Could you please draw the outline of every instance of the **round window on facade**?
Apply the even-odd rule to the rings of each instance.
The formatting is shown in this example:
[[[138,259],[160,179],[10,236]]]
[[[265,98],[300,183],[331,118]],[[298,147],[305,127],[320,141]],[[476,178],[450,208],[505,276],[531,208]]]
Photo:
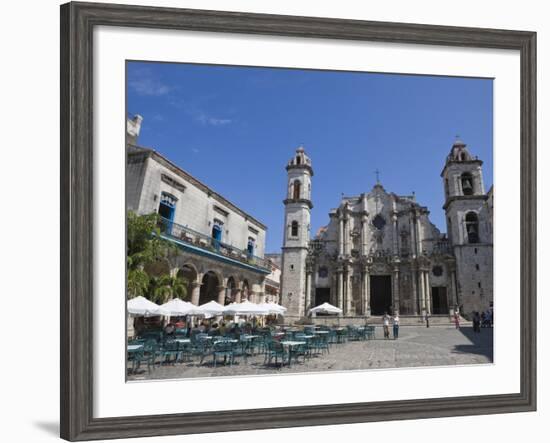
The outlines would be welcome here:
[[[324,278],[328,277],[328,269],[325,267],[320,267],[318,271],[318,275],[320,278]]]
[[[382,230],[386,223],[385,219],[379,214],[375,216],[372,223],[378,230]]]
[[[432,272],[434,276],[439,277],[443,274],[443,269],[441,266],[437,265],[432,268]]]

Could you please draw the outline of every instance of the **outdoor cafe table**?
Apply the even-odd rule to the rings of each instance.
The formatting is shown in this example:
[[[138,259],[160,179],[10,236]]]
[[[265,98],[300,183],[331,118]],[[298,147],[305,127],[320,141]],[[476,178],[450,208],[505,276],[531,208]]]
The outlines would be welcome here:
[[[128,345],[127,348],[128,353],[132,353],[136,352],[142,348],[143,348],[143,345],[139,344],[136,344],[132,345]]]
[[[247,340],[252,340],[256,338],[258,338],[261,336],[257,335],[251,335],[243,334],[241,337],[242,339]]]
[[[303,345],[307,343],[303,341],[292,341],[288,340],[286,341],[281,341],[281,345],[288,347],[289,350],[288,355],[289,355],[288,362],[289,368],[291,365],[291,359],[293,351],[293,349],[301,345]]]
[[[222,337],[217,337],[215,341],[216,342],[223,342],[236,343],[240,340],[235,339],[231,339]]]

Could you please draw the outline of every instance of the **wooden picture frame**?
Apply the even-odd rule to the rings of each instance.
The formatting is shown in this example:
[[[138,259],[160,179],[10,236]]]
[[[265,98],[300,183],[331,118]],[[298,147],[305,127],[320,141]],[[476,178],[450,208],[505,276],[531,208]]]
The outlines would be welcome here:
[[[61,437],[70,441],[306,426],[528,411],[536,410],[536,33],[530,32],[305,17],[85,3],[69,3],[61,6],[61,327]],[[94,418],[93,411],[93,247],[94,210],[93,206],[92,81],[93,28],[100,26],[111,26],[221,32],[313,38],[356,40],[518,50],[521,58],[521,291],[520,295],[521,340],[521,388],[519,394],[509,394],[293,407],[126,417]]]

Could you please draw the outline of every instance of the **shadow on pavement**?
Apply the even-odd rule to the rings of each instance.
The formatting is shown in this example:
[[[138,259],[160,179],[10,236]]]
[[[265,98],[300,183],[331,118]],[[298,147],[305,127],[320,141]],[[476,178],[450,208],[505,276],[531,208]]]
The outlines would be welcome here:
[[[458,345],[454,346],[453,353],[473,354],[485,356],[493,363],[493,328],[482,328],[480,333],[474,332],[472,327],[462,327],[458,330],[472,343],[467,345]]]

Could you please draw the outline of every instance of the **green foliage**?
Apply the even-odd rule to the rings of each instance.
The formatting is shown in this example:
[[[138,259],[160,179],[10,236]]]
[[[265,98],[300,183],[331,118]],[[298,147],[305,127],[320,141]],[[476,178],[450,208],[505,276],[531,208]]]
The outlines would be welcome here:
[[[160,230],[158,225],[159,217],[156,213],[145,215],[138,215],[131,211],[128,211],[127,218],[127,247],[128,269],[136,269],[153,262],[168,255],[170,251],[174,250],[175,246],[160,237]]]
[[[150,299],[158,304],[164,303],[172,298],[178,298],[185,300],[188,294],[187,285],[187,280],[179,276],[174,277],[165,274],[158,277],[150,277],[149,294],[151,295]]]
[[[163,300],[163,302],[172,296],[186,297],[187,293],[187,287],[184,279],[163,275],[159,277],[153,277],[146,272],[145,267],[166,258],[177,250],[173,244],[160,237],[159,220],[158,214],[138,215],[128,210],[127,217],[127,297],[131,298],[142,295],[150,299]]]
[[[127,292],[128,298],[133,298],[139,296],[146,296],[147,294],[150,282],[150,277],[144,270],[140,269],[128,269],[127,274]]]

